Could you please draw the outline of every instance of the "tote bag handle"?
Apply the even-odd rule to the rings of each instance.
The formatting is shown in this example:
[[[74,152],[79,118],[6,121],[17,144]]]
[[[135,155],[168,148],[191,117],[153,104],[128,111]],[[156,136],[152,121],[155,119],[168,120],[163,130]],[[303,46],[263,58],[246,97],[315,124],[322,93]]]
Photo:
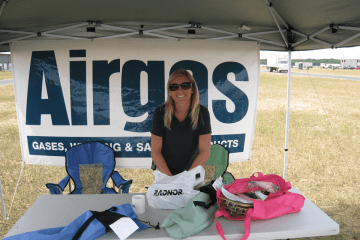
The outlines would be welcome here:
[[[250,233],[250,230],[251,216],[254,210],[255,209],[252,208],[248,209],[245,216],[244,225],[245,231],[242,239],[240,240],[245,240],[249,237]],[[215,213],[216,227],[216,228],[219,234],[222,238],[224,240],[226,240],[226,238],[225,238],[222,226],[217,220],[217,218],[224,215],[224,213],[219,210]]]
[[[256,172],[254,173],[253,173],[251,177],[256,177],[255,174],[259,174],[258,175],[257,177],[261,177],[264,175],[260,172]]]

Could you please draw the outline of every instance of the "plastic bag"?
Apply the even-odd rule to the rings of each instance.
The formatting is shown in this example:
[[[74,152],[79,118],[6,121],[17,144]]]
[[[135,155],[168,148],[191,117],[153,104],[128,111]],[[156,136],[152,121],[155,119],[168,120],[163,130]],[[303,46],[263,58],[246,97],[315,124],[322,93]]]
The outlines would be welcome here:
[[[204,181],[205,173],[205,169],[201,166],[197,166],[189,171],[185,171],[174,176],[169,176],[164,174],[157,170],[154,171],[154,175],[155,179],[153,184],[148,189],[147,194],[146,194],[149,206],[158,209],[176,209],[182,207],[184,207],[189,200],[199,193],[199,190],[194,190],[194,186],[195,186]]]

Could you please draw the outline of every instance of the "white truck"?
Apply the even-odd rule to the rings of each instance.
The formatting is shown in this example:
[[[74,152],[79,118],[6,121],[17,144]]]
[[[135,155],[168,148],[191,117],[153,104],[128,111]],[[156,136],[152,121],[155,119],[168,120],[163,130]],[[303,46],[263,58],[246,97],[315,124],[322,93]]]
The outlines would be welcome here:
[[[303,66],[303,68],[308,68],[306,67],[313,68],[313,63],[311,62],[295,62],[295,67],[298,68],[301,63]]]
[[[267,70],[270,72],[276,71],[277,72],[286,71],[287,73],[289,67],[288,58],[286,55],[278,55],[274,54],[272,55],[268,55],[267,62]]]

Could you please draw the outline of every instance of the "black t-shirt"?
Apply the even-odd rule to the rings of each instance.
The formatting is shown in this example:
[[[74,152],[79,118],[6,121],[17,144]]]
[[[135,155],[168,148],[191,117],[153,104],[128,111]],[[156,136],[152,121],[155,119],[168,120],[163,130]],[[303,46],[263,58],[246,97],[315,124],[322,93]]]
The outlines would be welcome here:
[[[163,138],[162,154],[171,173],[174,175],[189,169],[199,153],[199,148],[198,143],[199,139],[199,135],[211,134],[210,116],[207,108],[201,105],[198,120],[198,124],[195,130],[192,129],[192,125],[190,112],[184,121],[180,123],[178,119],[174,116],[173,116],[171,124],[171,130],[164,126],[165,104],[161,104],[154,112],[152,128],[151,129],[151,133],[155,135]]]

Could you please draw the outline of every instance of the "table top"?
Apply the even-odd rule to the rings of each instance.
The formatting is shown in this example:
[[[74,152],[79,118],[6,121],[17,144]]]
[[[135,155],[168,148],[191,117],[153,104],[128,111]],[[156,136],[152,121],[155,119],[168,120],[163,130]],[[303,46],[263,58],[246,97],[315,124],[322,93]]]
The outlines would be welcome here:
[[[32,205],[7,234],[5,237],[42,229],[66,226],[79,216],[88,210],[103,211],[113,206],[119,205],[127,203],[131,203],[131,197],[136,194],[108,194],[104,195],[100,194],[78,195],[41,195]],[[305,204],[300,212],[291,214],[287,214],[280,217],[266,220],[251,221],[251,231],[249,239],[283,239],[335,235],[339,233],[339,225],[308,199],[305,196]],[[243,236],[244,230],[244,221],[231,221],[219,216],[218,221],[222,224],[225,236],[228,240],[233,239],[239,239]],[[150,208],[146,200],[146,212],[137,216],[142,221],[150,221],[151,225],[161,224],[166,217],[173,211]],[[164,229],[156,230],[150,227],[149,229],[138,231],[132,234],[128,239],[171,239]],[[187,239],[221,239],[216,230],[215,221],[201,232]],[[98,239],[119,239],[114,232],[110,231]],[[293,187],[290,191],[301,194],[300,191]]]

